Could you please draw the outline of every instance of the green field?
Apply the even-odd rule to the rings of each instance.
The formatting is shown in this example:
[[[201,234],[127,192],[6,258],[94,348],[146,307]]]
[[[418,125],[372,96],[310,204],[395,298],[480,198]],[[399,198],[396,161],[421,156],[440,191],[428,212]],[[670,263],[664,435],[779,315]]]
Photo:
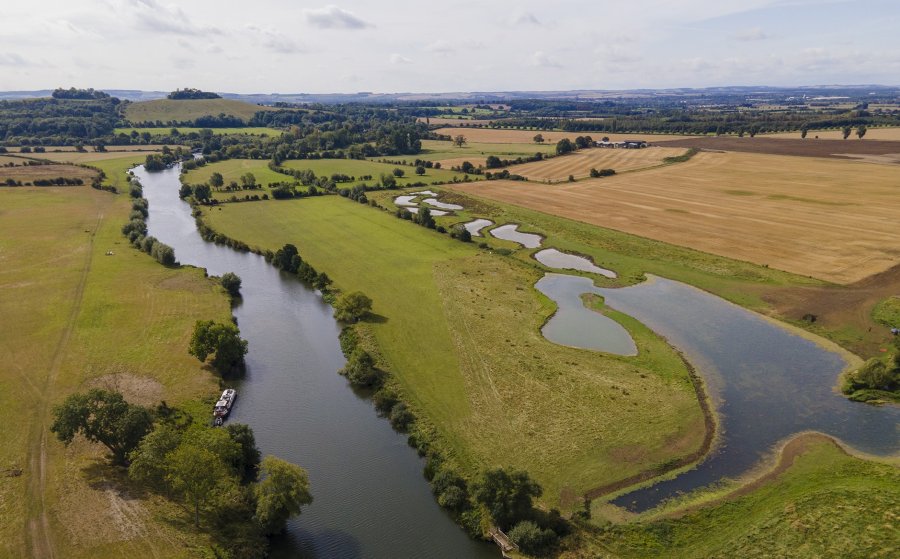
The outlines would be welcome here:
[[[116,187],[120,191],[126,190],[128,185],[127,171],[136,165],[144,163],[148,154],[155,152],[142,151],[133,153],[109,152],[98,153],[92,152],[66,152],[37,154],[37,157],[54,161],[68,162],[87,165],[103,170],[106,176],[102,182],[103,185]]]
[[[274,110],[270,107],[262,106],[242,101],[225,99],[199,99],[181,100],[160,99],[156,100],[131,103],[126,107],[125,118],[133,123],[152,122],[189,121],[204,116],[216,116],[220,114],[233,115],[247,122],[257,111]]]
[[[180,527],[183,510],[162,500],[133,492],[118,470],[109,466],[100,447],[80,441],[65,449],[47,430],[50,408],[70,393],[92,386],[115,386],[133,400],[152,406],[164,399],[173,405],[216,392],[218,382],[185,351],[196,318],[228,319],[231,313],[223,292],[199,270],[164,268],[149,256],[130,247],[120,230],[131,209],[127,195],[116,195],[85,187],[0,189],[0,314],[0,355],[4,364],[0,371],[0,557],[51,556],[46,547],[31,545],[45,540],[40,520],[45,513],[54,557],[99,558],[145,555],[156,557],[193,557],[207,538]],[[8,474],[20,469],[23,475]]]
[[[876,321],[889,327],[900,328],[900,295],[890,297],[878,303],[874,308],[872,312],[873,317]]]
[[[900,505],[900,470],[895,466],[866,461],[847,455],[831,442],[819,441],[811,444],[786,471],[747,495],[690,514],[682,518],[601,528],[593,527],[580,532],[571,552],[561,555],[569,559],[601,557],[634,558],[810,558],[859,558],[892,557],[900,547],[900,532],[897,528]]]
[[[284,167],[302,170],[309,169],[313,170],[317,176],[329,176],[335,173],[339,173],[356,177],[356,180],[342,184],[346,186],[365,183],[369,185],[378,184],[381,173],[391,173],[395,168],[403,169],[405,176],[397,179],[397,183],[402,186],[412,183],[422,182],[428,184],[435,182],[448,182],[456,178],[461,180],[464,174],[442,169],[427,169],[424,175],[416,175],[414,167],[382,163],[374,161],[345,159],[321,159],[319,160],[291,160],[284,163]],[[374,178],[370,180],[361,180],[357,177],[369,175]],[[402,156],[385,158],[391,160],[398,159]],[[408,162],[413,163],[415,158]]]
[[[279,136],[284,132],[277,129],[262,127],[244,127],[238,128],[232,127],[228,128],[215,128],[211,129],[214,135],[232,135],[236,134],[259,135],[267,135],[273,137]],[[169,136],[173,127],[128,127],[124,128],[116,128],[114,131],[115,135],[122,134],[130,135],[133,131],[139,134],[147,133],[154,135]],[[199,133],[204,128],[190,127],[174,127],[181,134]]]
[[[224,234],[262,248],[275,249],[289,242],[297,245],[302,256],[344,290],[361,290],[374,299],[374,313],[382,318],[367,326],[375,337],[383,366],[392,372],[410,404],[438,431],[447,455],[471,474],[481,467],[503,465],[526,469],[544,486],[546,505],[572,507],[572,502],[559,502],[563,491],[576,495],[596,486],[615,481],[696,449],[704,436],[703,419],[684,365],[665,343],[635,321],[621,318],[637,340],[641,355],[631,359],[555,345],[544,339],[539,328],[554,309],[532,286],[543,275],[535,264],[494,254],[396,218],[386,212],[333,196],[299,200],[226,205],[205,215],[208,224]]]
[[[538,152],[545,154],[555,154],[555,144],[515,143],[468,143],[461,147],[457,147],[448,141],[424,140],[422,144],[422,153],[415,156],[410,156],[413,160],[417,158],[432,161],[437,161],[472,157],[472,163],[476,165],[483,164],[483,160],[490,155],[494,155],[502,159],[515,159],[519,157],[529,157]]]
[[[342,173],[356,178],[352,181],[337,184],[339,188],[346,188],[365,183],[370,186],[379,185],[381,173],[390,173],[396,168],[401,168],[405,173],[404,177],[397,179],[398,184],[403,185],[420,182],[427,183],[452,181],[454,177],[462,179],[463,175],[452,171],[440,169],[427,169],[424,176],[416,176],[414,167],[381,163],[364,160],[340,159],[311,159],[309,160],[290,160],[283,163],[283,167],[301,170],[311,169],[318,176],[330,176],[335,173]],[[184,180],[188,184],[195,184],[207,182],[214,171],[222,174],[226,184],[232,181],[240,182],[240,177],[249,172],[255,176],[257,183],[263,185],[263,189],[255,192],[261,193],[270,191],[266,186],[271,183],[296,182],[293,177],[275,172],[268,168],[268,160],[232,159],[207,165],[187,173]],[[220,200],[226,200],[234,194],[242,196],[248,192],[214,192],[213,197]],[[372,179],[363,180],[358,177],[371,174]]]

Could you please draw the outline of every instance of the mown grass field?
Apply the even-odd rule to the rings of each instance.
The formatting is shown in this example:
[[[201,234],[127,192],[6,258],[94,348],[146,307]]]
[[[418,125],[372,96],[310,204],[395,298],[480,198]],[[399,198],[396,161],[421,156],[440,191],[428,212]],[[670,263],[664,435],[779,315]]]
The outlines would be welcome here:
[[[220,114],[232,115],[247,121],[258,111],[275,110],[271,107],[262,106],[237,100],[221,99],[193,99],[181,100],[159,99],[148,101],[142,101],[129,104],[125,111],[125,118],[133,123],[151,122],[160,121],[164,123],[172,121],[188,121],[204,116],[216,116]]]
[[[599,140],[604,137],[608,137],[612,141],[619,141],[629,139],[645,140],[652,143],[658,141],[681,139],[689,136],[666,134],[644,134],[640,133],[632,134],[628,133],[622,134],[586,131],[582,132],[567,132],[555,130],[523,130],[468,127],[449,127],[437,129],[435,133],[455,137],[460,134],[466,137],[468,141],[478,143],[533,143],[534,136],[539,133],[543,136],[545,143],[554,145],[565,137],[573,140],[579,136],[590,136],[595,140]]]
[[[327,272],[343,290],[361,290],[372,298],[378,320],[368,326],[377,341],[383,365],[392,372],[410,402],[438,431],[448,454],[470,474],[482,467],[505,465],[526,469],[544,486],[546,505],[572,507],[573,497],[589,489],[636,473],[699,447],[704,433],[702,415],[684,365],[666,344],[636,322],[624,319],[641,349],[637,358],[618,357],[551,344],[540,333],[541,324],[553,312],[552,304],[532,288],[543,273],[536,264],[491,253],[395,218],[389,213],[333,196],[290,201],[226,205],[205,217],[214,229],[258,247],[275,249],[289,242],[297,245],[302,256],[318,269]],[[563,494],[571,498],[560,503]]]
[[[79,178],[83,180],[86,184],[90,184],[91,180],[97,175],[96,171],[82,167],[64,164],[44,165],[33,165],[25,166],[21,165],[22,159],[18,160],[19,165],[10,167],[0,167],[0,183],[4,183],[7,179],[11,179],[25,183],[43,179],[68,178],[74,179]]]
[[[897,170],[890,166],[841,160],[729,152],[725,153],[700,153],[688,162],[612,177],[551,186],[534,183],[499,181],[453,186],[456,190],[674,244],[776,268],[837,283],[850,283],[896,265],[900,232],[896,226],[900,200],[896,193]]]
[[[237,134],[258,135],[267,135],[271,137],[276,137],[281,135],[283,131],[272,128],[262,127],[230,127],[225,128],[217,128],[211,129],[214,135],[233,135]],[[169,136],[173,127],[126,127],[128,128],[116,128],[114,131],[115,135],[122,134],[130,135],[133,131],[139,134],[148,133],[155,136],[160,135],[165,136]],[[195,127],[174,127],[181,134],[199,133],[203,129]]]
[[[144,163],[148,154],[155,152],[139,151],[125,153],[121,152],[108,153],[104,152],[97,153],[93,152],[65,152],[37,154],[40,158],[54,161],[88,165],[103,170],[106,176],[102,182],[105,186],[115,186],[120,192],[128,187],[127,171],[136,165]]]
[[[0,355],[5,366],[0,369],[0,468],[6,475],[0,475],[0,557],[50,556],[40,527],[42,514],[46,514],[53,557],[100,558],[143,555],[178,558],[195,557],[205,538],[184,527],[185,513],[178,507],[133,491],[118,471],[108,466],[102,448],[80,441],[65,449],[48,431],[51,407],[70,393],[94,386],[117,387],[133,400],[152,406],[164,399],[173,405],[216,392],[218,382],[185,351],[196,318],[227,319],[231,313],[221,289],[197,269],[168,269],[131,247],[119,231],[131,208],[127,197],[82,187],[0,189]],[[21,476],[6,474],[19,469]]]
[[[494,155],[502,159],[513,159],[533,156],[539,152],[545,155],[555,153],[555,145],[530,143],[466,143],[463,147],[458,147],[448,141],[424,140],[422,144],[422,152],[415,156],[409,156],[410,163],[416,159],[440,162],[443,168],[448,168],[461,165],[463,161],[468,161],[477,167],[485,165],[485,161],[488,156]]]
[[[893,557],[900,548],[900,532],[897,527],[900,504],[900,470],[895,466],[866,461],[847,455],[830,441],[813,440],[786,470],[748,494],[689,514],[682,518],[583,530],[570,543],[574,550],[561,554],[566,559],[603,557],[618,558],[759,558],[782,557],[818,559],[823,558],[860,558]]]
[[[415,174],[415,168],[407,165],[397,165],[365,160],[337,159],[321,159],[317,160],[290,160],[283,163],[284,167],[301,170],[311,169],[318,176],[330,176],[336,172],[354,177],[352,181],[339,183],[339,188],[348,188],[358,184],[380,185],[380,174],[385,173],[390,174],[396,168],[401,168],[406,176],[396,179],[400,186],[421,182],[427,184],[452,181],[454,177],[462,179],[464,174],[442,169],[426,169],[426,175],[420,176]],[[240,182],[240,177],[249,172],[253,174],[258,184],[263,185],[263,189],[253,192],[262,193],[271,191],[266,186],[271,183],[296,182],[293,177],[275,172],[268,168],[268,160],[232,159],[209,164],[187,173],[184,180],[188,184],[195,184],[207,182],[213,172],[221,173],[226,184],[232,181]],[[213,191],[213,199],[226,200],[234,194],[241,196],[251,191],[235,192]],[[359,177],[368,175],[373,178],[364,180]]]
[[[661,165],[664,158],[682,155],[687,150],[676,148],[650,147],[641,149],[611,149],[603,148],[585,149],[544,161],[534,162],[508,167],[510,173],[522,175],[530,180],[557,182],[567,180],[569,176],[579,179],[590,177],[590,169],[613,169],[618,173]]]

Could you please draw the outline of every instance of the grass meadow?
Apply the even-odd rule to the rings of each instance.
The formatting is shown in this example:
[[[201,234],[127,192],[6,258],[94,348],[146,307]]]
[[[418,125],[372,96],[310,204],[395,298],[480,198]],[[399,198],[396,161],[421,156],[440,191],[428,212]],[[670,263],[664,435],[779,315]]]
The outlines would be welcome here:
[[[242,101],[225,99],[195,99],[181,100],[159,99],[155,100],[130,103],[125,110],[125,118],[133,123],[152,122],[188,121],[204,116],[216,116],[220,114],[232,115],[247,121],[258,111],[275,110],[271,107],[262,106]]]
[[[299,200],[225,205],[205,216],[212,228],[253,245],[271,250],[292,242],[313,266],[328,273],[342,290],[362,290],[374,300],[374,313],[381,318],[367,326],[376,340],[382,365],[391,372],[412,405],[439,433],[449,455],[471,474],[483,467],[503,465],[526,469],[545,487],[545,504],[559,507],[561,493],[576,494],[635,473],[696,449],[703,439],[703,418],[684,365],[665,343],[635,321],[625,321],[642,351],[636,359],[559,346],[544,339],[539,328],[554,309],[552,303],[532,288],[543,273],[536,264],[495,254],[395,218],[390,213],[332,196]]]
[[[0,307],[4,314],[0,326],[0,351],[6,366],[0,369],[0,470],[22,469],[22,476],[0,475],[0,557],[22,557],[30,555],[31,531],[42,510],[48,515],[51,540],[57,557],[100,558],[149,554],[155,557],[188,557],[204,537],[193,533],[184,512],[167,502],[132,491],[120,472],[107,465],[102,448],[79,441],[66,449],[47,431],[51,408],[70,393],[95,386],[118,388],[131,399],[150,406],[164,399],[172,405],[216,393],[218,383],[186,350],[195,319],[202,318],[227,319],[231,312],[222,290],[200,270],[163,267],[147,255],[132,248],[119,231],[131,210],[127,195],[115,195],[85,186],[0,189],[0,259]],[[43,471],[36,468],[44,457]]]

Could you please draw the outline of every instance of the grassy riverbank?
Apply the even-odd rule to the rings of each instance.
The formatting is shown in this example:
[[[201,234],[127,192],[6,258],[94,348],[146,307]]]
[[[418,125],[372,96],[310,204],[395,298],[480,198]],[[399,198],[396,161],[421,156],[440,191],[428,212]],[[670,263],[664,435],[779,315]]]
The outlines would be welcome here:
[[[48,431],[50,408],[72,392],[95,386],[117,388],[134,401],[153,406],[163,399],[174,405],[215,392],[217,380],[186,353],[186,347],[196,318],[228,319],[230,312],[226,297],[200,270],[167,268],[132,247],[119,231],[130,210],[130,199],[85,187],[0,189],[0,310],[0,353],[6,366],[0,370],[0,469],[6,475],[0,475],[0,557],[48,556],[100,558],[142,554],[157,557],[193,557],[206,538],[187,527],[182,509],[133,489],[118,471],[107,464],[102,448],[79,441],[65,449]]]
[[[784,557],[809,558],[833,557],[850,558],[889,557],[900,547],[900,533],[896,529],[898,508],[900,504],[900,471],[896,466],[863,460],[846,454],[829,439],[819,436],[803,436],[785,446],[779,465],[757,482],[749,493],[732,495],[725,501],[714,501],[705,508],[674,517],[657,519],[649,522],[613,526],[599,522],[583,528],[568,544],[571,549],[561,555],[568,559],[595,557],[637,558]],[[700,495],[699,499],[709,501],[709,497]]]
[[[550,302],[532,288],[542,273],[536,264],[491,253],[396,218],[389,213],[331,196],[299,200],[226,205],[206,212],[205,222],[217,231],[260,248],[273,250],[288,242],[297,245],[302,256],[346,291],[361,290],[373,299],[377,319],[370,326],[386,368],[392,372],[412,407],[437,429],[442,449],[469,474],[488,466],[511,466],[529,471],[545,488],[544,502],[550,506],[574,507],[577,495],[690,453],[703,441],[703,418],[685,366],[665,343],[638,324],[627,324],[642,351],[636,359],[559,346],[544,339],[539,328],[553,310]]]

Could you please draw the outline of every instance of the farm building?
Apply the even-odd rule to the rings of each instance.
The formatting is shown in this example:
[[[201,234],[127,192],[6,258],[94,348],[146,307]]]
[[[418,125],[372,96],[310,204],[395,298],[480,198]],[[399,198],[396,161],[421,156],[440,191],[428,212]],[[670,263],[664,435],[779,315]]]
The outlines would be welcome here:
[[[594,142],[596,147],[608,148],[631,149],[638,149],[648,147],[649,144],[645,141],[641,140],[625,140],[617,142],[605,141],[598,141]]]

